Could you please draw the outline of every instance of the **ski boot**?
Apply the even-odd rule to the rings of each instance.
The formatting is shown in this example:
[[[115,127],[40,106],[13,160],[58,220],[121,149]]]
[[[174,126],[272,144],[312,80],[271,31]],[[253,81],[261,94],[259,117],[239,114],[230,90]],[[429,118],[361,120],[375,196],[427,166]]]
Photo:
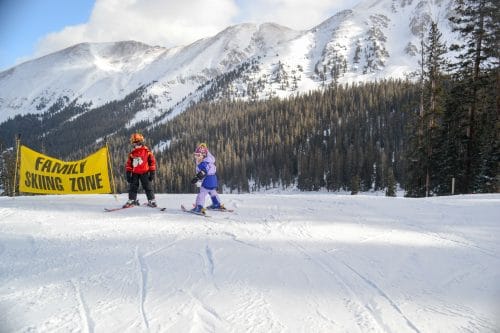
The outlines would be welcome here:
[[[133,206],[139,206],[139,201],[137,200],[133,200],[129,199],[123,206],[123,208],[127,208]]]
[[[204,216],[205,212],[205,208],[202,207],[204,206],[198,205],[196,206],[192,209],[191,208],[191,212],[198,214],[203,214]]]
[[[148,200],[147,206],[155,208],[158,207],[155,199],[151,199],[153,200]]]
[[[226,210],[226,209],[223,204],[213,204],[207,207],[208,210],[219,210],[221,211]]]
[[[207,209],[212,210],[222,210],[226,209],[224,207],[219,201],[217,196],[213,196],[211,197],[212,203],[212,205],[208,206]]]

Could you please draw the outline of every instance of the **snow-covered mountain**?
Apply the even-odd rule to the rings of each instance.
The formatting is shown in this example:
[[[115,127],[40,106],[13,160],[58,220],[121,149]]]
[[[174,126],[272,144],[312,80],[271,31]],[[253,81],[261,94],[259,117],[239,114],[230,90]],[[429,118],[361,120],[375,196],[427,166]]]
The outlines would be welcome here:
[[[132,41],[105,43],[83,43],[19,65],[0,73],[0,123],[17,115],[40,114],[52,108],[52,112],[76,100],[78,104],[89,103],[93,108],[114,100],[119,100],[142,86],[147,87],[144,94],[151,102],[131,120],[130,125],[140,120],[162,117],[167,120],[184,110],[189,103],[201,99],[209,89],[216,92],[209,100],[224,96],[248,99],[266,98],[270,96],[282,97],[319,88],[337,78],[340,82],[373,80],[390,77],[403,77],[418,68],[418,49],[422,27],[432,19],[438,22],[440,28],[446,38],[452,38],[447,18],[450,12],[450,0],[368,0],[349,10],[342,11],[309,30],[297,31],[272,23],[258,25],[248,23],[229,27],[215,36],[197,41],[190,45],[168,49]],[[215,84],[220,77],[225,77],[224,87]]]

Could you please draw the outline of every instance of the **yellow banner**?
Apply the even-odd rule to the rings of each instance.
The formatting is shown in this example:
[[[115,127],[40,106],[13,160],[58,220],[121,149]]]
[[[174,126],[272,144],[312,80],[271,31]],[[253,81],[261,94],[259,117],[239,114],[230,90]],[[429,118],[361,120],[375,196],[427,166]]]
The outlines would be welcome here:
[[[25,146],[21,146],[20,179],[20,191],[27,193],[60,194],[81,194],[104,193],[111,193],[108,173],[107,154],[107,148],[103,147],[95,153],[81,160],[66,162],[47,156],[30,149]]]

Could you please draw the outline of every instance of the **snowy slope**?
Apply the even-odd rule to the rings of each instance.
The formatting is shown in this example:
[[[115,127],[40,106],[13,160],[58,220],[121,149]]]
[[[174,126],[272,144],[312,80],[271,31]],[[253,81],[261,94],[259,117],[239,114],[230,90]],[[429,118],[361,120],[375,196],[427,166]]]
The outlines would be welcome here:
[[[0,124],[13,116],[47,111],[53,104],[64,99],[66,105],[75,99],[80,103],[91,103],[94,108],[113,100],[121,99],[142,85],[148,86],[147,93],[155,102],[130,120],[130,124],[170,113],[166,120],[183,111],[191,100],[195,102],[204,94],[200,87],[244,64],[253,63],[240,76],[235,78],[228,90],[237,98],[249,98],[254,88],[254,98],[282,97],[319,88],[338,77],[340,82],[365,81],[391,77],[402,78],[418,68],[418,49],[421,25],[435,19],[447,41],[452,37],[446,16],[450,13],[449,5],[451,0],[366,0],[353,8],[339,13],[306,31],[296,31],[273,23],[259,24],[247,23],[229,27],[215,36],[197,41],[190,45],[168,49],[158,46],[150,46],[137,42],[99,43],[84,43],[22,64],[0,73]]]
[[[17,115],[23,115],[27,113],[40,113],[46,110],[60,98],[67,98],[66,104],[78,98],[85,102],[92,102],[94,106],[101,105],[109,101],[123,98],[125,94],[136,89],[141,84],[150,83],[137,81],[135,74],[166,50],[159,47],[153,47],[137,42],[120,42],[116,43],[83,43],[20,65],[0,73],[0,123]]]
[[[500,195],[477,195],[415,199],[306,193],[302,194],[269,194],[221,195],[227,207],[236,209],[234,213],[212,212],[210,219],[182,213],[177,207],[194,201],[194,195],[158,195],[159,204],[167,207],[167,212],[141,207],[109,213],[103,212],[103,208],[116,206],[125,201],[125,194],[115,200],[112,195],[0,197],[0,332],[364,332],[499,332],[500,321]]]

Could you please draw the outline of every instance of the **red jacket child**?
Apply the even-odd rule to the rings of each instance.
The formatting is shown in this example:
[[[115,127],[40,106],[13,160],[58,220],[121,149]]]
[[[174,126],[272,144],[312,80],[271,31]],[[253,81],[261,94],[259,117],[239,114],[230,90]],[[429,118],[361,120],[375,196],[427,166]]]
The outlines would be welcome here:
[[[134,148],[129,154],[126,164],[126,177],[129,184],[128,200],[124,207],[128,207],[134,205],[139,205],[137,198],[137,193],[140,181],[145,191],[148,201],[148,205],[155,207],[157,206],[151,182],[153,181],[156,169],[156,163],[154,155],[144,143],[144,136],[138,132],[131,135],[130,141]]]
[[[144,174],[150,172],[150,171],[155,172],[156,170],[156,163],[155,158],[153,154],[147,146],[142,145],[138,145],[129,153],[129,157],[126,163],[126,171],[129,172],[139,174]]]

